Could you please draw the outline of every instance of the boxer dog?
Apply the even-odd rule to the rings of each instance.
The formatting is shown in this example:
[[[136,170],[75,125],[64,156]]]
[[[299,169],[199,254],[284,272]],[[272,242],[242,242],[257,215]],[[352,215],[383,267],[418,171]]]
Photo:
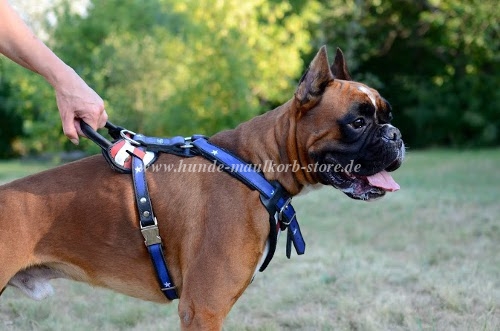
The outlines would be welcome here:
[[[112,171],[102,156],[96,155],[0,186],[0,290],[11,284],[35,299],[41,299],[51,293],[50,278],[66,278],[108,288],[136,298],[163,303],[168,301],[161,292],[139,228],[131,177]],[[277,180],[293,197],[309,186],[320,184],[333,186],[354,199],[373,200],[399,188],[389,173],[401,166],[405,149],[399,130],[390,124],[392,116],[390,104],[375,90],[363,84],[351,80],[342,52],[338,49],[333,66],[329,66],[325,46],[318,53],[303,76],[293,97],[286,103],[233,129],[216,134],[208,140],[251,164],[300,165],[297,169],[287,168],[281,172],[263,170],[267,180]],[[147,177],[151,197],[165,249],[167,263],[180,298],[178,310],[182,330],[219,330],[230,309],[250,283],[264,256],[270,228],[267,211],[259,199],[259,193],[224,172],[148,172]],[[162,154],[156,163],[170,165],[208,163],[203,157],[183,158],[169,154]]]

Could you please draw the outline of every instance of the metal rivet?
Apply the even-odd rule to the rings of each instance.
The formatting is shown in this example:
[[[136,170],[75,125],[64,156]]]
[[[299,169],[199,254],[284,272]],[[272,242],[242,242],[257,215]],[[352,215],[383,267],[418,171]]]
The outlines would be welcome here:
[[[143,198],[140,198],[140,203],[144,204],[145,202],[146,204],[147,200],[145,197],[141,197]]]
[[[149,211],[144,211],[143,214],[144,217],[149,217],[150,213]]]

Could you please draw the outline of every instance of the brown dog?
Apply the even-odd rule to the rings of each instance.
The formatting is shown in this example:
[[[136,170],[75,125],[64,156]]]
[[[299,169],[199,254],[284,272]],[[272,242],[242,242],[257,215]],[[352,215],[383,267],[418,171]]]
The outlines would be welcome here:
[[[111,289],[141,299],[159,302],[167,302],[160,289],[139,228],[132,184],[129,176],[113,172],[101,156],[94,156],[0,186],[0,290],[8,284],[18,287],[34,299],[42,299],[52,291],[48,280],[54,278],[67,278]],[[290,167],[281,172],[263,168],[266,179],[279,181],[291,195],[297,195],[304,187],[319,183],[334,186],[353,198],[367,201],[399,188],[387,172],[399,168],[404,156],[404,147],[399,131],[388,123],[392,116],[389,104],[374,90],[362,84],[351,81],[342,53],[338,50],[333,67],[329,66],[324,46],[316,56],[301,80],[293,98],[276,109],[242,124],[235,129],[219,133],[210,138],[210,142],[226,149],[251,164],[300,165],[297,170]],[[264,255],[269,232],[268,213],[259,199],[259,194],[224,172],[176,172],[148,171],[147,178],[152,201],[165,247],[167,264],[180,297],[179,310],[182,330],[218,330],[233,304],[248,286]],[[174,165],[205,164],[210,162],[201,157],[185,158],[163,153],[156,164]]]

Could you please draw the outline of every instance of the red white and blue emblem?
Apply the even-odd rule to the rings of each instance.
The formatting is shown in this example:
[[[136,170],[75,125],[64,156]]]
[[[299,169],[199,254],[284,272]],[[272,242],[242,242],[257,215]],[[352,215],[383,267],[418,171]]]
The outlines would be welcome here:
[[[131,170],[132,164],[132,156],[129,154],[131,153],[137,156],[143,160],[145,168],[147,167],[154,161],[155,157],[155,153],[151,152],[145,152],[139,148],[137,148],[130,143],[129,141],[125,140],[121,140],[111,146],[109,150],[109,154],[116,165],[117,165],[125,169]]]

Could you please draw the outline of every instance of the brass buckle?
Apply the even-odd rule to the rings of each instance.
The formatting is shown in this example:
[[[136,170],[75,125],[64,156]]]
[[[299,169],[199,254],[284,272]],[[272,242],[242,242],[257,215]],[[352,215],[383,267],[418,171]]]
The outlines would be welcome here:
[[[161,238],[159,234],[159,231],[156,218],[154,218],[154,224],[149,226],[145,226],[145,227],[141,226],[141,232],[145,240],[145,244],[146,246],[150,246],[156,244],[161,244]]]

